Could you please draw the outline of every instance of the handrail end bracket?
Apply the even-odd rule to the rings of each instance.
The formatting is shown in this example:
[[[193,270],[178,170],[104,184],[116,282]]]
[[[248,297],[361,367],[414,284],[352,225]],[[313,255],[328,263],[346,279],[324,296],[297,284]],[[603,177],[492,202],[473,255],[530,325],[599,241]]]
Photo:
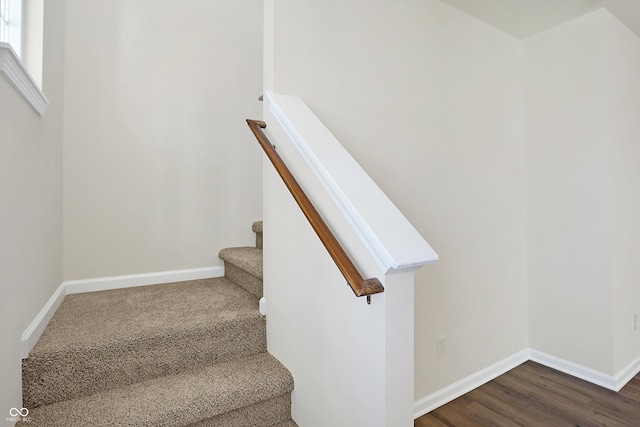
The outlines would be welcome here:
[[[375,278],[371,278],[369,279],[365,279],[362,284],[360,291],[355,295],[360,296],[367,296],[367,304],[371,304],[371,295],[384,292],[384,288],[379,279]]]
[[[267,126],[266,122],[260,120],[250,119],[246,119],[246,121],[249,125],[250,127],[254,124],[263,129],[267,127]]]

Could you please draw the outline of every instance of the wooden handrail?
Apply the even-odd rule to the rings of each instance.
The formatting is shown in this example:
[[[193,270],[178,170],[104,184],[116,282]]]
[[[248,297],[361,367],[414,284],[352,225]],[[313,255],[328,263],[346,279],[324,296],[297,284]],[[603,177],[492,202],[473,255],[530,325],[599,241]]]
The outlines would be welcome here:
[[[311,202],[269,140],[262,130],[268,125],[263,121],[247,119],[247,123],[256,138],[306,217],[323,244],[352,289],[356,296],[367,296],[367,301],[370,302],[370,295],[384,292],[384,287],[377,278],[364,279]]]

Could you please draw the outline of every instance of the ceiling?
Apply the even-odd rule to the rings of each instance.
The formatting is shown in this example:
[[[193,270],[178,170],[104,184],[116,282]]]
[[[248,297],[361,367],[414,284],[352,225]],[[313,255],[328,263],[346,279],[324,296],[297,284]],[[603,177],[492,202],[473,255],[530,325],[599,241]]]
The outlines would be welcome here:
[[[448,4],[493,26],[520,39],[560,24],[599,8],[605,7],[623,23],[640,36],[640,0],[441,0]]]

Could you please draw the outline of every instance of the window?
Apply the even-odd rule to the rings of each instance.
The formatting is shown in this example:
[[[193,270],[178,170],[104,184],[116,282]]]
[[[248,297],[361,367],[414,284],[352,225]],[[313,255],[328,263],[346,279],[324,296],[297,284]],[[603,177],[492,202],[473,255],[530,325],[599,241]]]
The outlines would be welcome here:
[[[10,44],[17,55],[20,57],[22,56],[22,0],[0,0],[0,42],[5,42]]]
[[[6,41],[8,38],[8,2],[6,1],[0,0],[0,41]]]
[[[48,102],[41,89],[42,83],[42,63],[43,41],[42,37],[43,21],[43,0],[31,0],[25,3],[27,21],[33,21],[25,24],[31,28],[25,41],[27,47],[23,53],[23,0],[0,0],[0,77],[4,77],[33,108],[41,117],[47,108]],[[25,63],[32,69],[32,74],[28,73]]]

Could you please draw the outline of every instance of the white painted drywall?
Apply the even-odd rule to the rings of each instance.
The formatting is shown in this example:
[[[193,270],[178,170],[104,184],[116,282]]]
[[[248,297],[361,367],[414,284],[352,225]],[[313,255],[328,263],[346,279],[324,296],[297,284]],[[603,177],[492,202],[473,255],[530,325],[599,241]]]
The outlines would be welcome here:
[[[640,366],[640,329],[633,330],[633,314],[640,315],[640,263],[638,259],[640,252],[640,191],[640,123],[640,38],[611,15],[605,14],[607,69],[605,80],[608,92],[608,102],[605,103],[610,121],[610,137],[606,139],[610,144],[611,193],[612,213],[612,273],[613,295],[612,307],[613,329],[613,372],[617,374],[622,372],[635,361]]]
[[[44,51],[43,88],[49,103],[45,116],[41,118],[4,78],[0,76],[0,415],[3,423],[12,407],[21,408],[21,334],[48,300],[62,281],[62,159],[63,133],[62,129],[65,1],[46,2],[44,6]]]
[[[609,127],[606,105],[606,67],[604,25],[605,10],[599,10],[532,37],[524,41],[524,75],[527,152],[528,275],[530,303],[530,346],[535,349],[608,374],[612,374],[611,321],[611,239],[610,168],[607,138]]]
[[[416,400],[519,351],[527,346],[527,319],[525,253],[524,140],[522,129],[520,43],[511,37],[438,1],[327,2],[274,0],[274,51],[273,90],[302,98],[440,255],[440,262],[417,271],[415,295],[415,396]],[[437,358],[436,339],[443,334],[448,338],[448,355]]]
[[[640,129],[638,122],[640,85],[636,80],[640,67],[640,39],[604,8],[530,38],[524,41],[524,73],[527,155],[528,272],[530,304],[530,347],[554,356],[615,377],[624,374],[625,369],[640,359],[640,334],[632,329],[632,315],[640,310],[640,272],[637,261],[640,232],[637,223],[640,206],[638,194],[640,152],[637,146]]]
[[[294,377],[295,387],[292,396],[292,415],[298,424],[312,427],[328,426],[345,427],[359,425],[384,426],[385,413],[384,402],[384,324],[385,296],[374,296],[372,305],[368,306],[364,299],[355,297],[331,259],[270,164],[265,164],[264,187],[264,234],[264,292],[268,307],[267,324],[268,350],[288,368]]]
[[[219,266],[217,254],[222,247],[252,243],[251,223],[261,216],[261,167],[259,150],[246,126],[245,118],[261,118],[261,104],[256,100],[262,91],[262,2],[258,0],[160,2],[147,0],[85,2],[69,1],[67,14],[65,78],[64,221],[65,280],[69,280]]]

